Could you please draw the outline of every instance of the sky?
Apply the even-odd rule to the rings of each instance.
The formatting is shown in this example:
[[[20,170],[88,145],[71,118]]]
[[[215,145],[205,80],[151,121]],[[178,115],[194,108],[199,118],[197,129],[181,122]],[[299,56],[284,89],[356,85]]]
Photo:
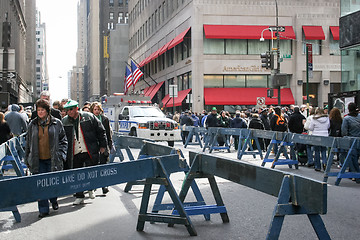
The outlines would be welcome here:
[[[68,97],[68,73],[76,63],[77,35],[77,6],[78,0],[63,0],[59,1],[55,0],[36,0],[37,9],[41,12],[41,22],[46,24],[47,59],[50,87],[51,101],[60,100]]]

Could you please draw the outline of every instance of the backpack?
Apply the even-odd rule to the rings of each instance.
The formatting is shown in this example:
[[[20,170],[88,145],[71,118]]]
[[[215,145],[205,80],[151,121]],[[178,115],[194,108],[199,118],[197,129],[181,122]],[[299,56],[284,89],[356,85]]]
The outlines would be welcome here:
[[[281,116],[275,114],[278,118],[276,122],[277,130],[280,131],[286,131],[287,129],[287,124],[284,118]]]

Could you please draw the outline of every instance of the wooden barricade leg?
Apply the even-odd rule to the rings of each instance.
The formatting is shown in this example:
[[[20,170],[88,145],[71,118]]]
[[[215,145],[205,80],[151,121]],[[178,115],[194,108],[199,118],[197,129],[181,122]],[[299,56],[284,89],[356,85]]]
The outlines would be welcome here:
[[[160,175],[159,178],[155,178],[147,179],[145,185],[144,190],[138,221],[137,227],[137,231],[143,231],[145,222],[147,221],[152,222],[161,222],[171,224],[180,224],[185,225],[188,231],[191,236],[196,236],[197,234],[195,229],[188,215],[185,210],[183,205],[173,186],[165,169],[161,161],[162,160],[157,159],[161,173],[161,177]],[[178,212],[178,216],[152,213],[147,213],[148,206],[152,184],[160,184],[166,187],[172,201],[173,201],[174,207]]]
[[[326,168],[324,174],[323,182],[327,182],[329,176],[334,176],[338,173],[331,173],[330,170],[331,172],[331,168],[333,161],[334,155],[334,151],[338,151],[337,150],[335,147],[335,138],[332,145],[332,147],[330,149],[330,155],[328,157]]]
[[[292,185],[291,180],[289,175],[286,176],[284,176],[280,190],[278,196],[278,200],[274,210],[271,222],[268,233],[266,239],[270,240],[271,239],[277,239],[279,238],[283,222],[286,215],[291,215],[306,214],[310,221],[319,239],[331,239],[322,220],[319,214],[314,214],[310,213],[305,209],[303,207],[299,206],[292,205],[291,200],[291,189],[290,185]]]
[[[226,208],[224,204],[219,190],[215,179],[214,175],[205,174],[197,172],[192,172],[191,169],[185,180],[182,188],[179,194],[179,199],[180,197],[181,202],[184,202],[189,189],[192,184],[195,180],[195,178],[208,178],[209,183],[215,199],[216,205],[210,205],[190,206],[186,206],[185,209],[188,215],[193,215],[214,214],[219,213],[222,219],[223,223],[229,222],[229,219]],[[178,214],[178,211],[173,211],[173,214]],[[169,224],[170,227],[174,224]]]
[[[357,139],[354,139],[350,149],[349,150],[344,162],[344,163],[340,171],[337,175],[337,178],[335,184],[337,186],[339,185],[342,178],[360,178],[360,173],[356,172],[345,172],[349,166],[350,169],[350,164],[352,164],[352,153],[353,151],[357,151],[356,148],[358,141]]]

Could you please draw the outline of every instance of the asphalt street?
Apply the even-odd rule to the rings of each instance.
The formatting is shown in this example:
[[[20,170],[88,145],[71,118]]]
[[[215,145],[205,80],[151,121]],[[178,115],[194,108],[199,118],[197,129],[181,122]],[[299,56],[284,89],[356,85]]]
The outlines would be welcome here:
[[[272,214],[277,199],[273,197],[235,183],[217,177],[217,182],[231,221],[223,224],[219,214],[213,214],[210,221],[205,221],[203,216],[190,216],[197,232],[198,237],[190,237],[185,227],[181,225],[176,225],[172,228],[160,223],[152,224],[146,222],[144,232],[136,232],[136,226],[142,194],[142,186],[136,186],[128,193],[123,192],[125,184],[110,186],[110,191],[106,196],[102,194],[101,189],[96,190],[96,199],[86,198],[84,206],[73,206],[74,196],[59,197],[59,210],[55,212],[51,209],[49,217],[38,219],[37,202],[18,206],[22,219],[21,223],[16,223],[11,212],[0,212],[0,240],[8,240],[25,239],[29,240],[42,239],[133,239],[265,239],[269,227]],[[360,235],[359,221],[360,206],[359,202],[360,196],[360,185],[348,179],[343,179],[340,186],[334,186],[335,178],[331,177],[328,182],[328,213],[321,216],[332,239],[359,239]],[[306,215],[285,217],[284,223],[281,232],[280,239],[317,239],[316,235]],[[323,177],[323,172],[317,172],[307,167],[301,167],[297,170],[288,168],[288,166],[276,166],[276,169],[301,175],[321,181]],[[202,179],[197,182],[207,204],[213,204],[214,200],[207,180]],[[180,190],[185,173],[171,174],[171,179],[176,189]],[[189,150],[200,151],[200,146],[189,146],[185,150],[180,143],[176,143],[175,147],[182,149],[186,157]],[[244,156],[243,161],[260,166],[261,161],[259,157],[255,159],[251,156]],[[236,153],[233,149],[231,153],[223,152],[215,152],[214,155],[236,159]],[[153,188],[150,203],[150,209],[157,193],[158,186]],[[185,201],[194,200],[194,196],[190,193]],[[167,194],[163,202],[170,202]],[[264,167],[270,168],[270,164]]]

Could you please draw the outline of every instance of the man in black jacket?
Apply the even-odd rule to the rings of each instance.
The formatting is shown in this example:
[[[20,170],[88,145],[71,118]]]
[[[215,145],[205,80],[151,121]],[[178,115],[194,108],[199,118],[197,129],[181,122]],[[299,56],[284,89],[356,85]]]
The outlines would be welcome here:
[[[69,100],[63,107],[68,110],[68,115],[62,120],[68,141],[67,163],[70,168],[80,168],[88,166],[93,166],[99,164],[100,153],[104,153],[107,146],[107,141],[105,129],[99,119],[94,114],[86,112],[79,112],[78,103],[73,100]],[[78,205],[84,203],[84,192],[79,192],[75,194],[76,198],[74,205]]]
[[[240,111],[238,110],[236,110],[236,114],[234,118],[231,120],[230,124],[230,128],[247,128],[247,124],[246,124],[245,120],[240,117]],[[234,141],[234,146],[236,150],[238,150],[239,140],[239,136],[237,136],[233,135]]]
[[[300,111],[299,107],[294,107],[294,113],[290,116],[288,124],[289,131],[293,133],[297,133],[301,134],[302,133],[304,128],[304,124],[306,120],[306,119],[300,112]]]
[[[51,115],[56,118],[60,120],[62,120],[61,114],[60,111],[51,107],[50,111],[50,115]],[[50,93],[48,91],[44,91],[40,93],[40,99],[42,99],[46,100],[50,102]],[[32,120],[37,117],[37,113],[36,109],[32,112],[31,119]]]

